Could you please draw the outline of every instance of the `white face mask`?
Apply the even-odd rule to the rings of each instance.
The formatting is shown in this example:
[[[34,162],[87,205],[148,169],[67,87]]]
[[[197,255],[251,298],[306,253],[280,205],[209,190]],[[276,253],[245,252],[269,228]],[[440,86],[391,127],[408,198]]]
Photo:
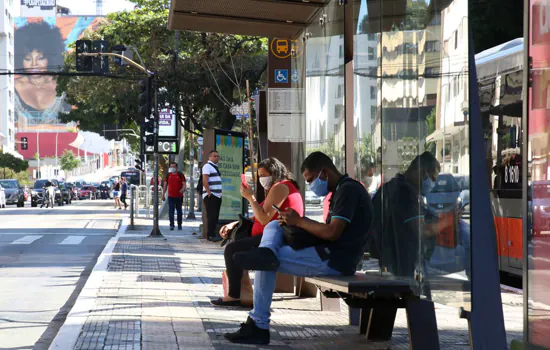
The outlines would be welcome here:
[[[175,173],[177,169],[173,168],[169,168],[169,172],[171,173]]]
[[[269,189],[272,185],[273,180],[271,176],[267,176],[263,177],[260,177],[259,179],[260,183],[265,190],[269,190]]]

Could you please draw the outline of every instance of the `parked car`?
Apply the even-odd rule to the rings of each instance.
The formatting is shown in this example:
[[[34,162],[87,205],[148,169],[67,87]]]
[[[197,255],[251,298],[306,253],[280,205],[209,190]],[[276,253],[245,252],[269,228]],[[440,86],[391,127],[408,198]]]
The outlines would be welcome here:
[[[469,190],[470,181],[468,175],[454,175],[455,178],[458,184],[460,192],[459,197],[459,201],[463,203],[470,203],[469,198],[470,195]],[[471,215],[470,214],[470,205],[466,205],[464,209],[464,214],[467,216]]]
[[[6,204],[12,204],[18,207],[24,207],[25,199],[23,188],[19,183],[18,180],[12,179],[5,180],[0,180],[0,185],[4,188],[6,200]]]
[[[31,207],[37,207],[38,204],[42,204],[42,201],[44,193],[44,186],[47,181],[51,181],[56,188],[55,191],[55,201],[59,206],[63,206],[63,199],[61,191],[59,188],[59,182],[56,180],[40,179],[35,182],[34,187],[31,191]]]
[[[64,182],[59,182],[59,188],[62,194],[62,197],[65,204],[71,204],[72,199],[71,198],[71,192]]]
[[[79,192],[79,199],[94,199],[95,193],[96,190],[94,186],[90,185],[83,185]]]
[[[6,197],[4,188],[0,185],[0,208],[5,208],[6,206]]]
[[[314,194],[314,192],[310,190],[306,190],[305,195],[305,199],[306,205],[310,204],[311,205],[321,205],[323,200],[322,199],[322,198]]]

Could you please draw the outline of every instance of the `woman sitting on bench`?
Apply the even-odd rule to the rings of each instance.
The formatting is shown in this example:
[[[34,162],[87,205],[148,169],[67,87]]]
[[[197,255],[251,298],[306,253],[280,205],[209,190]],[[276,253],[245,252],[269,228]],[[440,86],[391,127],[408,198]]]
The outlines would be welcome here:
[[[251,290],[250,280],[247,273],[233,263],[233,255],[238,252],[243,252],[259,246],[264,228],[271,221],[278,220],[278,214],[273,205],[277,206],[282,209],[291,208],[296,211],[302,216],[304,209],[303,200],[298,185],[292,178],[285,165],[276,158],[270,157],[259,163],[257,173],[260,182],[266,193],[265,201],[258,203],[250,187],[241,186],[241,194],[250,204],[255,217],[250,237],[232,242],[226,246],[224,253],[228,288],[223,298],[211,300],[212,304],[218,306],[243,306],[248,307],[252,306],[252,293],[241,294],[241,281]],[[219,235],[226,239],[229,232],[236,226],[238,222],[233,222],[222,227]]]

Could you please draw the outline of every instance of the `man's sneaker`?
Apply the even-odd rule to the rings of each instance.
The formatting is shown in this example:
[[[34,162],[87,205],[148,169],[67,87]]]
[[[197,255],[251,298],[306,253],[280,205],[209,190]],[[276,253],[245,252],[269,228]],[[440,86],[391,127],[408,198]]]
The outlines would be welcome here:
[[[170,231],[173,231],[174,230],[174,226],[170,226]]]
[[[270,340],[270,334],[269,330],[262,329],[256,326],[256,323],[248,316],[246,323],[242,323],[240,329],[233,333],[226,333],[224,336],[227,340],[233,343],[250,344],[265,345],[269,344]]]
[[[271,249],[261,247],[244,252],[238,252],[233,255],[233,259],[236,264],[242,268],[246,270],[263,271],[276,271],[280,264],[280,262]]]
[[[181,225],[179,225],[178,228],[178,230],[182,231],[181,230],[183,229]]]
[[[218,236],[212,237],[208,237],[207,240],[211,242],[218,242],[224,239],[222,238],[221,237],[217,235]]]

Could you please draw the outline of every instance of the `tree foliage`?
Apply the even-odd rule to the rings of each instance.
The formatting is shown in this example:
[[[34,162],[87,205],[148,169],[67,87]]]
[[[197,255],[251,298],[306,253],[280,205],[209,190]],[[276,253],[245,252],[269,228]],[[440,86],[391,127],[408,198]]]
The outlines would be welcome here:
[[[79,158],[75,156],[71,150],[65,150],[62,155],[60,159],[61,169],[67,172],[75,169],[79,167],[81,162]]]
[[[267,64],[267,39],[234,35],[225,35],[184,31],[179,33],[176,49],[176,32],[167,29],[169,0],[134,0],[137,6],[134,10],[108,14],[106,21],[94,32],[85,32],[84,37],[94,40],[101,39],[109,41],[111,45],[123,45],[135,47],[143,62],[135,54],[133,59],[155,73],[165,93],[159,96],[160,104],[165,101],[174,106],[179,106],[183,116],[197,119],[202,125],[230,128],[235,120],[229,111],[230,105],[240,103],[244,96],[246,79],[250,80],[252,90],[264,83]],[[137,80],[146,76],[133,67],[116,67],[112,60],[109,77],[65,76],[58,79],[58,95],[66,91],[68,103],[77,107],[60,118],[64,121],[80,121],[80,129],[102,133],[105,125],[118,128],[135,127],[139,125],[137,98],[139,91]],[[70,72],[75,66],[75,54],[71,53],[65,57],[65,69]]]
[[[0,153],[0,175],[4,179],[14,178],[17,173],[23,172],[27,170],[29,166],[27,161],[19,159],[11,154],[7,153]]]

